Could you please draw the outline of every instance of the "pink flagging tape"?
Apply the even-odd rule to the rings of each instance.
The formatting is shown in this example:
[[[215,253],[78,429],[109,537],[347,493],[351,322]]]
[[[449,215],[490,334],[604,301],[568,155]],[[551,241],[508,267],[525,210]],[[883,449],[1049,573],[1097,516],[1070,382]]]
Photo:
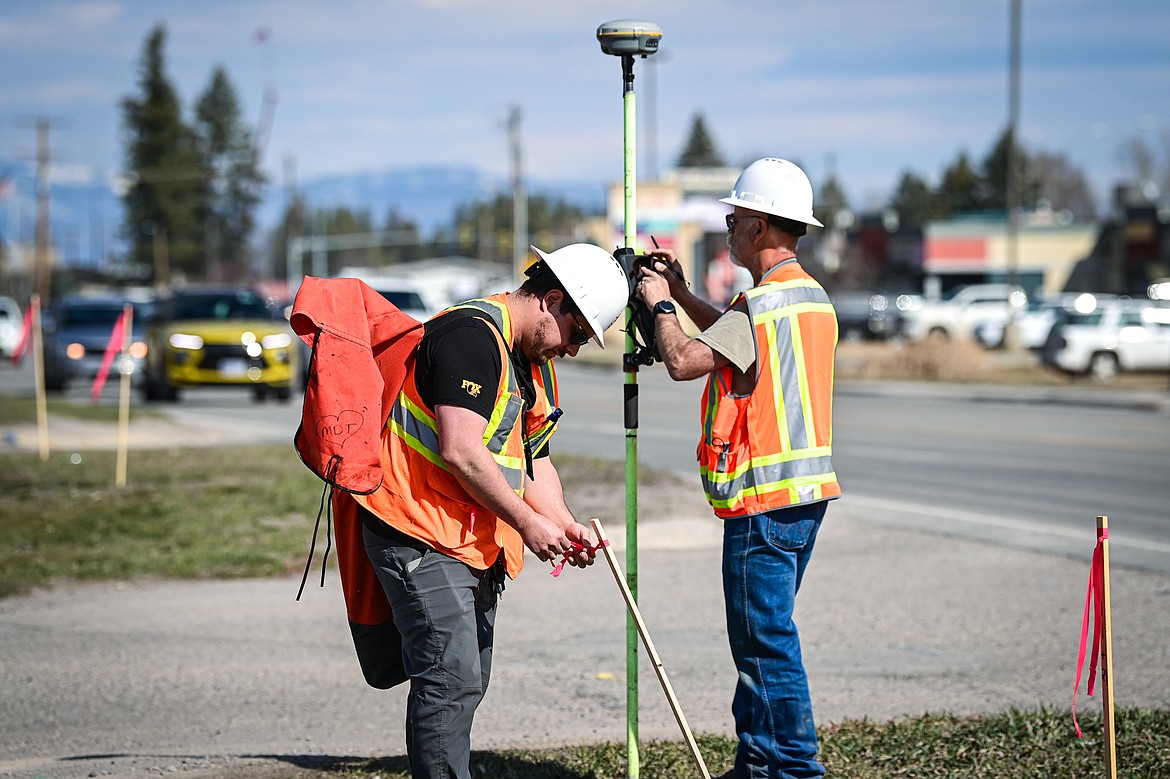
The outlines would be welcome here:
[[[1083,736],[1076,717],[1076,700],[1082,676],[1082,669],[1085,661],[1088,642],[1091,609],[1093,613],[1092,643],[1087,688],[1089,697],[1094,694],[1098,668],[1104,616],[1103,587],[1104,589],[1103,542],[1108,539],[1108,528],[1099,528],[1097,544],[1094,550],[1088,582],[1079,648],[1072,706],[1072,712],[1075,730],[1078,738]]]
[[[564,552],[560,561],[553,562],[553,568],[551,574],[554,578],[558,578],[569,560],[569,552]],[[571,542],[574,548],[580,550],[585,550],[593,554],[610,545],[609,541],[605,540],[593,546],[588,548],[576,542]]]

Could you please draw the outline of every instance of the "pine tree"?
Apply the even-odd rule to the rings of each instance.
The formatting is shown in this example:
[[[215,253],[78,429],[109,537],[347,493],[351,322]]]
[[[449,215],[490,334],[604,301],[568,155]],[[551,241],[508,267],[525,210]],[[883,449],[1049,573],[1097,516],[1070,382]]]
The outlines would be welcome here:
[[[928,222],[937,217],[941,212],[937,198],[927,181],[913,172],[904,171],[889,204],[897,214],[901,224],[909,228],[921,228]]]
[[[978,172],[974,169],[965,150],[956,159],[944,172],[937,193],[941,209],[939,216],[944,218],[955,215],[980,211],[986,207],[986,201],[983,195],[983,182]]]
[[[676,166],[680,168],[721,167],[725,165],[724,159],[715,146],[708,132],[703,115],[699,112],[693,119],[689,137]]]
[[[255,211],[260,199],[260,189],[265,179],[258,167],[258,159],[251,133],[242,121],[236,92],[223,68],[216,68],[208,86],[196,104],[196,130],[203,159],[213,175],[209,186],[210,201],[207,227],[210,257],[220,266],[223,277],[233,279],[248,275],[250,256],[249,242],[255,227]]]
[[[127,136],[128,167],[133,182],[125,196],[126,214],[125,234],[130,243],[131,261],[155,268],[155,284],[166,284],[172,274],[200,278],[205,274],[205,221],[207,216],[210,173],[201,158],[194,132],[183,122],[181,106],[175,90],[165,73],[165,26],[159,25],[149,34],[144,47],[139,72],[140,96],[125,98],[122,103],[124,125]]]
[[[1006,128],[983,160],[981,171],[981,177],[983,185],[982,200],[986,209],[996,211],[1007,212],[1007,192],[1008,154],[1011,130]],[[1035,208],[1040,185],[1036,178],[1032,162],[1024,149],[1016,142],[1015,147],[1016,170],[1018,177],[1018,190],[1019,206],[1027,211]]]

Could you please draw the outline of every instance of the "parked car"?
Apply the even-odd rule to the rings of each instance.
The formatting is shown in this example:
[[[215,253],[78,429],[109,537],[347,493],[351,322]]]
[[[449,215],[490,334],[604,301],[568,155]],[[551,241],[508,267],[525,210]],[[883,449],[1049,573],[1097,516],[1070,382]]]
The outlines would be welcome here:
[[[270,395],[283,402],[290,400],[298,360],[291,330],[283,317],[274,318],[263,297],[251,289],[238,287],[208,287],[182,289],[161,302],[147,329],[148,353],[143,392],[148,400],[177,400],[180,388],[202,386],[242,386],[251,388],[254,399],[261,402]]]
[[[925,300],[916,308],[906,313],[905,334],[911,340],[918,341],[930,337],[956,339],[969,339],[974,337],[975,328],[983,322],[1006,322],[1014,310],[1022,310],[1027,304],[1027,295],[1020,286],[994,283],[973,285],[957,288],[950,297],[943,300]]]
[[[65,296],[51,304],[44,321],[44,378],[46,392],[64,392],[70,383],[77,380],[92,380],[99,372],[116,323],[128,304],[133,309],[130,350],[119,349],[110,368],[110,376],[116,376],[123,372],[131,374],[132,383],[137,384],[141,381],[147,349],[143,321],[149,314],[149,304],[141,302],[134,303],[121,296]]]
[[[1078,300],[1089,301],[1099,301],[1116,297],[1112,295],[1095,295],[1088,293],[1068,293],[1055,296],[1042,297],[1030,301],[1024,310],[1018,312],[1016,321],[1018,342],[1021,347],[1034,351],[1042,349],[1045,345],[1052,328],[1062,317],[1063,311],[1076,311]],[[1008,320],[995,319],[982,322],[975,327],[974,336],[979,343],[988,348],[999,348],[1003,346]]]
[[[360,279],[405,313],[420,320],[424,321],[453,303],[443,291],[445,285],[436,283],[427,283],[411,276],[382,269],[348,267],[341,270],[337,277],[348,277]]]
[[[1160,302],[1120,298],[1100,301],[1091,306],[1087,304],[1068,312],[1053,328],[1042,355],[1042,362],[1069,373],[1087,374],[1100,381],[1110,381],[1123,371],[1149,371],[1170,370],[1170,305]]]
[[[15,351],[19,344],[23,326],[23,314],[17,302],[12,297],[0,297],[0,358],[9,358]]]
[[[869,340],[888,339],[901,333],[903,314],[895,303],[895,298],[879,292],[867,291],[843,290],[830,295],[833,304],[837,314],[839,335],[842,340]]]

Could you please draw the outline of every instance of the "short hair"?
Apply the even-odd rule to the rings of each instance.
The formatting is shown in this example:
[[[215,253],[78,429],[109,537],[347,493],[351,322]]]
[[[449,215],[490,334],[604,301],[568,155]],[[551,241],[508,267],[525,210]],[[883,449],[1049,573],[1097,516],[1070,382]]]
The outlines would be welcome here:
[[[782,231],[791,235],[799,237],[806,235],[807,231],[807,224],[803,222],[773,215],[767,215],[767,219],[768,223],[777,227]]]
[[[526,278],[517,291],[521,294],[541,298],[550,291],[557,290],[562,292],[564,301],[561,305],[561,310],[569,314],[579,313],[579,309],[560,280],[547,264],[542,260],[529,266],[525,271]]]

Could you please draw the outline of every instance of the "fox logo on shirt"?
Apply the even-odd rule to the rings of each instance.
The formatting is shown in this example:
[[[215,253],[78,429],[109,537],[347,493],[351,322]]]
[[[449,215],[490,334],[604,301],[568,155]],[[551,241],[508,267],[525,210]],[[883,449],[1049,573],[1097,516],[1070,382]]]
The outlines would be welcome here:
[[[473,397],[478,397],[481,391],[481,385],[465,379],[462,382],[461,388],[467,391],[468,394]]]

